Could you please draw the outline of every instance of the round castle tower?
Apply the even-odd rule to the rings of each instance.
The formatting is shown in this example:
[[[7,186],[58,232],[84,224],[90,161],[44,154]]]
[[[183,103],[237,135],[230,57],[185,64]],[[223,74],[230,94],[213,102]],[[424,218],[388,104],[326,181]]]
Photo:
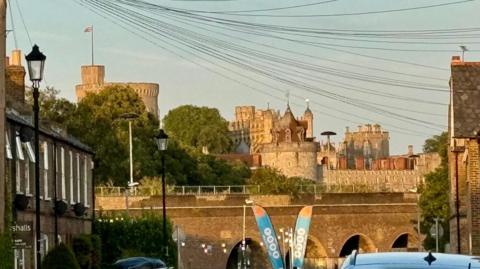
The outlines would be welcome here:
[[[131,87],[141,98],[146,107],[147,111],[158,117],[158,106],[159,84],[155,83],[135,82],[104,82],[105,74],[105,67],[102,65],[81,66],[81,74],[82,84],[76,86],[76,91],[77,101],[81,101],[85,97],[88,92],[99,93],[104,87],[118,85]]]
[[[272,142],[263,145],[260,151],[262,159],[262,165],[279,169],[284,174],[289,177],[301,177],[316,180],[318,179],[318,173],[317,154],[319,147],[318,143],[306,138],[310,135],[309,128],[311,128],[311,123],[308,122],[308,118],[298,121],[296,119],[288,106],[285,114],[275,125],[271,130],[272,134]]]

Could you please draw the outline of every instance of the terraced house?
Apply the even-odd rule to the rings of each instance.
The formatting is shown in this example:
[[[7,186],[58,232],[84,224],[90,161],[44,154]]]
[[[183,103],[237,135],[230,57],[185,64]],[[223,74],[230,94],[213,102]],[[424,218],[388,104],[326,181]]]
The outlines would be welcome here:
[[[25,71],[21,63],[21,51],[14,51],[10,62],[6,68],[6,87],[7,115],[5,149],[6,153],[7,188],[10,192],[12,199],[11,210],[14,223],[12,227],[15,249],[15,268],[22,269],[34,268],[35,260],[35,239],[34,228],[36,206],[35,201],[35,162],[40,162],[40,177],[41,247],[40,252],[44,255],[59,242],[69,242],[77,235],[90,233],[93,215],[93,153],[88,147],[67,134],[53,123],[42,122],[40,128],[40,158],[36,161],[34,151],[34,131],[32,121],[31,107],[25,104]]]

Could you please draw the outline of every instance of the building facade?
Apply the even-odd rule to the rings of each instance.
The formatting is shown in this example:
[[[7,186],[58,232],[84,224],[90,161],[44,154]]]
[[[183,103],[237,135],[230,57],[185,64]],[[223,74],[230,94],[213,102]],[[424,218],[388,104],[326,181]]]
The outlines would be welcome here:
[[[479,168],[480,162],[479,148],[480,144],[480,62],[465,62],[457,56],[453,56],[451,63],[449,121],[449,147],[448,158],[450,189],[450,242],[452,252],[458,252],[466,254],[480,255],[480,172]]]
[[[288,106],[284,115],[275,122],[271,131],[271,142],[262,144],[260,150],[262,165],[272,167],[278,169],[285,175],[289,177],[300,177],[318,181],[318,172],[317,153],[319,149],[318,142],[313,141],[313,137],[308,137],[308,131],[311,126],[307,120],[296,120]],[[307,108],[306,115],[309,110]]]
[[[6,139],[4,143],[6,154],[7,188],[12,198],[11,209],[13,221],[12,228],[15,245],[15,269],[30,269],[35,267],[36,252],[35,233],[39,232],[41,239],[41,254],[44,255],[59,242],[71,242],[72,238],[81,234],[90,234],[94,215],[93,170],[93,152],[87,147],[52,124],[41,122],[39,138],[40,142],[39,160],[35,160],[34,147],[34,131],[32,122],[33,116],[30,107],[25,104],[25,87],[24,83],[25,71],[21,63],[20,51],[15,51],[10,64],[6,67],[7,73],[6,79],[7,91],[7,110]],[[40,197],[41,231],[34,230],[36,206],[35,201],[35,162],[40,164]]]
[[[274,139],[272,131],[275,125],[277,125],[281,118],[280,112],[269,108],[265,110],[256,109],[255,106],[237,106],[235,109],[235,119],[229,123],[229,129],[232,140],[235,146],[236,152],[241,153],[259,153],[263,144],[268,144]],[[302,117],[297,120],[306,123],[305,129],[306,137],[311,139],[313,136],[313,114],[307,106],[307,109]],[[249,152],[245,152],[245,145],[249,148]]]
[[[81,66],[81,77],[82,83],[76,86],[76,92],[77,100],[80,101],[90,92],[97,93],[106,87],[118,85],[131,87],[141,98],[145,106],[147,111],[158,117],[159,116],[158,105],[159,85],[155,83],[135,82],[105,82],[105,66],[100,65]]]
[[[339,160],[341,169],[357,169],[361,166],[361,169],[371,169],[375,160],[381,159],[389,157],[389,134],[387,131],[383,130],[381,126],[377,124],[373,125],[369,124],[358,126],[358,131],[350,131],[348,127],[346,129],[345,136],[339,152],[340,156]]]

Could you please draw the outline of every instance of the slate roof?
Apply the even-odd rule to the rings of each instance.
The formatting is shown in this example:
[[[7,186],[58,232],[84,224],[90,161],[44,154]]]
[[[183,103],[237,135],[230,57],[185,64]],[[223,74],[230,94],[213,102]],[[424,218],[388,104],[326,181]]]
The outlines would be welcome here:
[[[94,154],[94,151],[88,146],[84,144],[74,137],[70,135],[63,135],[53,130],[49,129],[44,126],[40,126],[39,130],[41,135],[44,135],[56,140],[70,145],[76,148],[84,151],[91,154]],[[7,110],[6,116],[8,120],[18,124],[31,127],[33,129],[33,125],[30,120],[23,117],[12,112]]]
[[[451,63],[451,78],[450,83],[451,87],[451,101],[450,105],[453,106],[453,118],[453,137],[460,138],[474,138],[480,131],[480,62],[462,62],[459,58],[454,56]]]

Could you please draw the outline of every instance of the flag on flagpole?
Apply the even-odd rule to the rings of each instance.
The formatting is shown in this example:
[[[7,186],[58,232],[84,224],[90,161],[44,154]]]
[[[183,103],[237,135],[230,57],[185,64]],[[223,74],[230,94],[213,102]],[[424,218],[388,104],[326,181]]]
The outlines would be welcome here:
[[[93,30],[93,26],[89,26],[85,28],[84,31],[85,32],[92,32]]]

